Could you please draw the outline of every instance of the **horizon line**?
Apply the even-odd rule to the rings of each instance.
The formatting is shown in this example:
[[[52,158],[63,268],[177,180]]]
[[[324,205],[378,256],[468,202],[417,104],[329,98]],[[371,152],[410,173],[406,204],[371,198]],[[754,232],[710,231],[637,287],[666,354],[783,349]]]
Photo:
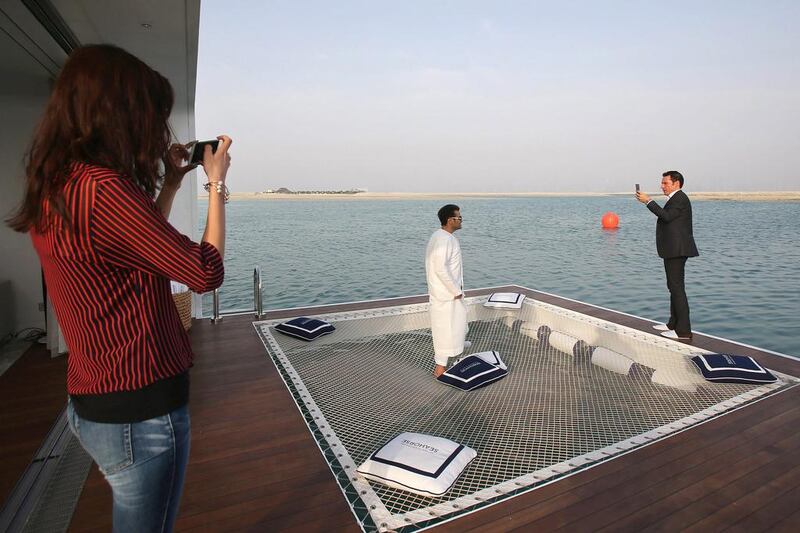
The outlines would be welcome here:
[[[595,197],[634,196],[635,191],[611,192],[592,192],[588,191],[580,192],[471,192],[467,191],[455,192],[392,192],[372,191],[345,193],[335,190],[321,190],[317,192],[274,193],[241,191],[230,193],[231,199],[300,199],[307,198],[332,200],[367,199],[397,199],[463,197]],[[688,190],[688,195],[697,199],[742,200],[783,200],[800,201],[800,190],[790,191],[786,190],[768,191],[694,191]],[[661,191],[642,191],[657,200],[664,196]],[[208,199],[208,194],[204,192],[197,195],[198,199]]]

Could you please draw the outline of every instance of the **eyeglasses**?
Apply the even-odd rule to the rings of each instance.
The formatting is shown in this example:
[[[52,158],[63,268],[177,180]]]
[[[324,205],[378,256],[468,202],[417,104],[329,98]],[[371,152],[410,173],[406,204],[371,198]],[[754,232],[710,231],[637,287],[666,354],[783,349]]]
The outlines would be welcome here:
[[[458,219],[456,220],[462,221],[463,219],[463,217],[461,216],[453,216],[449,218],[451,218]]]

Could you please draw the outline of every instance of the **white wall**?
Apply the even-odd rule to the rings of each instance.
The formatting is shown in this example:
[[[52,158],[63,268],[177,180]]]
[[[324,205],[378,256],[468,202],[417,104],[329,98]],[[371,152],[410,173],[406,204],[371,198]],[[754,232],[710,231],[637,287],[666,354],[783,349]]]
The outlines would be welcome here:
[[[198,242],[202,236],[198,228],[197,194],[198,188],[198,172],[202,174],[202,170],[195,170],[186,175],[179,191],[174,200],[169,219],[170,223],[185,235]],[[178,141],[187,142],[196,139],[193,104],[188,104],[176,98],[176,105],[170,118],[170,124]],[[192,303],[192,313],[195,318],[202,317],[202,295],[194,295]]]
[[[73,2],[69,0],[54,0],[54,4],[80,42],[109,42],[127,49],[167,76],[175,89],[176,100],[171,123],[178,140],[186,141],[194,139],[194,101],[200,4],[199,0],[173,0],[169,2],[130,2],[126,0],[106,0],[102,2]],[[50,92],[51,84],[67,56],[19,0],[0,0],[0,155],[0,216],[3,220],[11,214],[22,198],[24,183],[23,157]],[[27,327],[45,327],[45,313],[38,308],[43,301],[40,266],[28,236],[16,233],[0,223],[0,319],[0,335]],[[193,172],[186,178],[174,202],[170,220],[181,232],[197,241],[197,174]],[[141,21],[152,21],[152,29],[143,29]],[[200,313],[199,297],[194,300],[196,313]]]
[[[10,324],[0,324],[0,332],[5,333],[29,327],[45,328],[45,313],[38,308],[43,301],[40,265],[27,234],[19,234],[8,228],[4,221],[18,206],[24,192],[24,168],[23,157],[36,125],[49,95],[51,86],[51,75],[41,64],[4,33],[0,31],[0,50],[4,51],[0,64],[0,116],[2,120],[0,127],[0,191],[0,214],[3,220],[0,229],[0,280],[9,280],[11,289],[10,295],[5,295],[0,303],[9,316]]]
[[[197,170],[186,175],[180,189],[174,200],[169,219],[170,223],[182,233],[195,240],[199,240],[197,228],[197,188],[196,181]],[[178,141],[187,142],[195,139],[195,134],[193,110],[187,111],[186,106],[179,106],[176,100],[176,105],[170,118],[170,125]]]

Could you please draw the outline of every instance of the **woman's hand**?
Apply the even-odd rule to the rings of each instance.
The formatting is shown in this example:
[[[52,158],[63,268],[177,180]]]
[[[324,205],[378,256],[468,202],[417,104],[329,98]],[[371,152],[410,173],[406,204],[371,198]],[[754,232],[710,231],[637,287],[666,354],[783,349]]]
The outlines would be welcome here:
[[[216,248],[224,258],[225,244],[225,203],[228,193],[227,188],[224,183],[231,159],[228,151],[232,141],[227,135],[221,135],[216,138],[220,141],[216,151],[212,153],[212,149],[210,145],[205,146],[203,157],[203,168],[208,178],[209,188],[208,214],[206,220],[206,227],[203,237],[203,241],[207,242]]]
[[[220,141],[216,151],[212,153],[212,149],[210,145],[205,146],[203,158],[203,168],[208,178],[208,182],[225,182],[228,169],[230,165],[231,158],[228,152],[229,148],[232,143],[232,139],[224,134],[216,138]]]
[[[186,174],[194,168],[194,165],[186,164],[190,156],[188,150],[183,145],[175,143],[170,146],[165,161],[165,166],[164,187],[176,190],[180,188],[183,179]]]

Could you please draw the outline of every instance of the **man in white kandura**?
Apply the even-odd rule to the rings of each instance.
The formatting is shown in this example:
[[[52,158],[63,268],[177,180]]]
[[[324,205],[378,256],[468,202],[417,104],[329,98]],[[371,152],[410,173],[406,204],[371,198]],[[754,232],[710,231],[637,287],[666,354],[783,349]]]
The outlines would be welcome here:
[[[462,219],[459,206],[449,204],[442,207],[438,212],[441,228],[435,231],[427,244],[425,264],[430,303],[430,314],[435,360],[434,377],[440,376],[446,369],[448,358],[462,354],[465,347],[471,343],[464,340],[468,330],[466,308],[463,298],[463,271],[461,251],[458,239],[454,236],[454,232],[462,228]]]

